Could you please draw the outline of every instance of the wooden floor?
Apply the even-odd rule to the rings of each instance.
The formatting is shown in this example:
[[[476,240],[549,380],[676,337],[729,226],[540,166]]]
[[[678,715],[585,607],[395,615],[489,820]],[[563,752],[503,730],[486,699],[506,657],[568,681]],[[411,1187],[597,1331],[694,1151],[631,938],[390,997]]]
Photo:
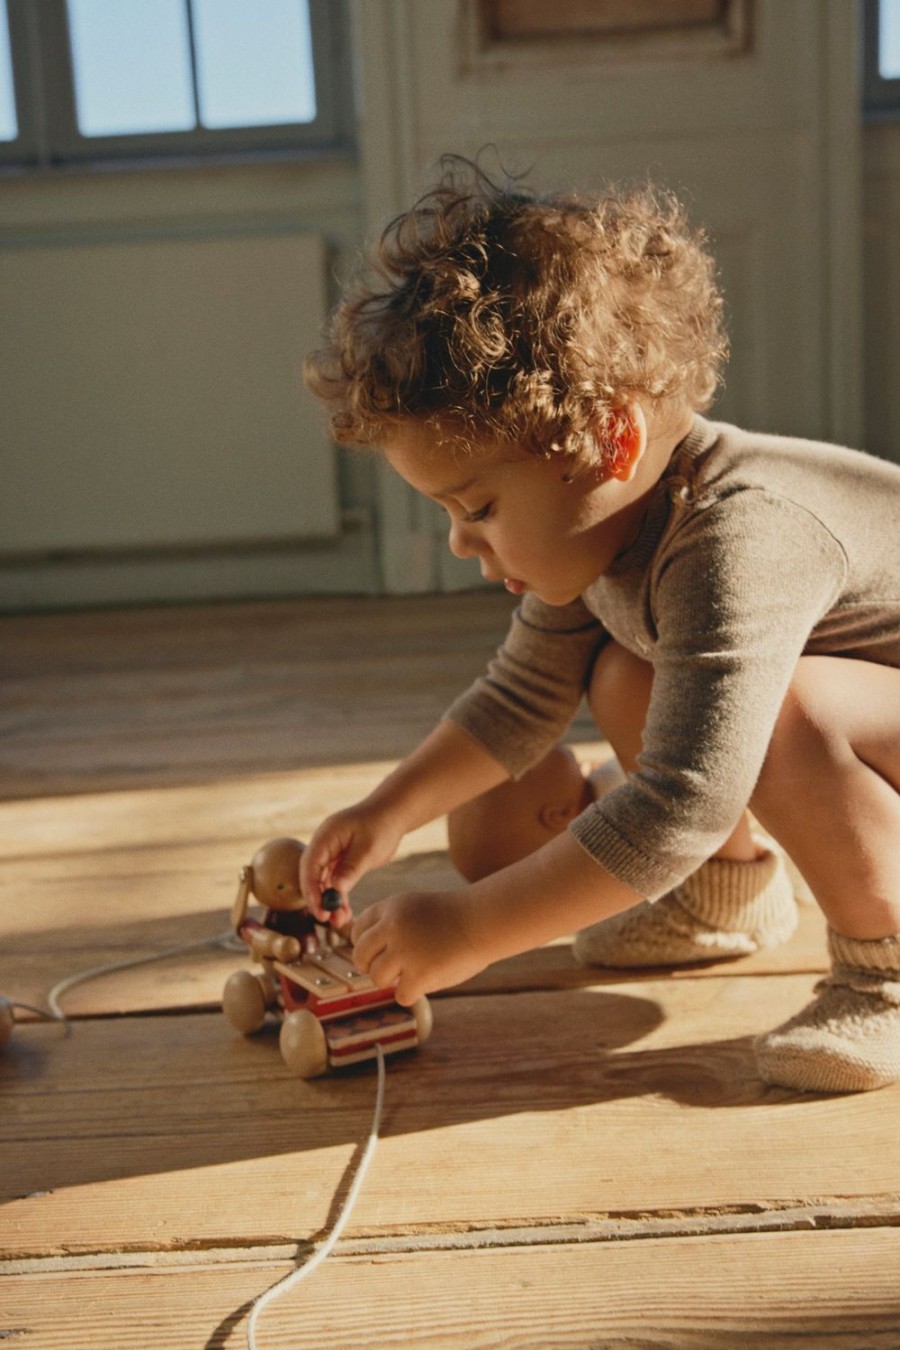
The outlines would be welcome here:
[[[565,1350],[824,1346],[850,1350],[900,1346],[900,1089],[847,1097],[810,1097],[764,1088],[754,1076],[751,1039],[804,1004],[826,960],[820,915],[806,904],[797,938],[776,952],[689,972],[603,977],[576,969],[567,940],[488,971],[470,985],[435,1000],[435,1034],[418,1054],[389,1063],[382,1139],[344,1239],[318,1273],[263,1315],[260,1349]],[[358,797],[418,738],[489,654],[505,628],[508,598],[310,601],[2,619],[0,994],[42,1005],[56,980],[89,968],[224,933],[239,869],[266,838],[309,834],[324,814]],[[370,1122],[376,1082],[371,1069],[304,1083],[286,1073],[273,1037],[243,1040],[217,1011],[223,981],[242,958],[210,948],[82,983],[64,1000],[74,1025],[20,1024],[0,1064],[0,1341],[34,1350],[208,1350],[245,1345],[247,1309],[333,1222]],[[455,884],[439,824],[408,838],[400,858],[357,890],[359,903],[401,887]],[[598,752],[585,722],[572,732],[586,757]]]

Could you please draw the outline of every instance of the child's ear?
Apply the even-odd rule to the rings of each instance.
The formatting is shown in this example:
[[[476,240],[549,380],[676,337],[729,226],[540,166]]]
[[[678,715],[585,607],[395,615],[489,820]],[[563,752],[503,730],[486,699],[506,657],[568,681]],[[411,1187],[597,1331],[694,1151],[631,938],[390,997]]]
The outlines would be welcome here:
[[[647,428],[643,410],[639,404],[633,403],[620,410],[611,418],[601,443],[605,450],[603,466],[607,474],[623,482],[630,481],[634,476],[647,446]]]

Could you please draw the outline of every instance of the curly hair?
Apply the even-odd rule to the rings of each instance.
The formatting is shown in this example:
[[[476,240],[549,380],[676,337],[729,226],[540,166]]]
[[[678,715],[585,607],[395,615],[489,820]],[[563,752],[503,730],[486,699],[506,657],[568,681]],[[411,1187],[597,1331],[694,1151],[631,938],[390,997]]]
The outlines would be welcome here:
[[[538,196],[514,180],[500,187],[475,162],[445,155],[438,184],[390,224],[333,315],[328,344],[308,357],[303,368],[309,389],[329,408],[331,433],[340,444],[376,446],[401,419],[423,419],[463,443],[482,437],[515,443],[537,454],[594,458],[596,427],[612,428],[629,401],[676,399],[698,412],[711,404],[727,353],[714,265],[701,233],[690,230],[678,200],[649,187],[627,192],[612,190],[587,201],[573,195]]]

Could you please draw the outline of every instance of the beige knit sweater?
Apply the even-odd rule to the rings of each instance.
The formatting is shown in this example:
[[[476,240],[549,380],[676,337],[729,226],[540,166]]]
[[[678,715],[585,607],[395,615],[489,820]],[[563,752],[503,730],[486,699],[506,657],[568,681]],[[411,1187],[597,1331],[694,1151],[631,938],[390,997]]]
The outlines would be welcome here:
[[[481,742],[514,776],[519,776],[561,736],[578,708],[599,649],[609,636],[654,666],[653,692],[637,774],[580,815],[570,827],[581,844],[612,873],[648,898],[656,898],[684,879],[726,840],[751,796],[779,710],[801,653],[829,653],[900,666],[900,468],[859,452],[813,442],[750,433],[698,417],[653,492],[639,535],[574,604],[554,608],[527,594],[513,619],[506,641],[484,675],[449,708],[447,715]]]

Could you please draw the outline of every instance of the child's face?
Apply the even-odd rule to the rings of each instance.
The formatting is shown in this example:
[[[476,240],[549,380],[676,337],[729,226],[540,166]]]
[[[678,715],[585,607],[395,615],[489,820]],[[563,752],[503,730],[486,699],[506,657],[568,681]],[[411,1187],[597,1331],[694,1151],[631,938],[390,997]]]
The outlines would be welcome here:
[[[563,605],[580,596],[633,538],[643,512],[645,489],[605,474],[600,468],[582,467],[568,480],[571,467],[501,443],[481,442],[468,451],[457,450],[428,425],[412,420],[398,426],[382,448],[386,458],[399,475],[419,492],[441,505],[450,516],[449,547],[458,558],[478,557],[484,579],[502,582],[513,595],[531,591],[548,604]]]

